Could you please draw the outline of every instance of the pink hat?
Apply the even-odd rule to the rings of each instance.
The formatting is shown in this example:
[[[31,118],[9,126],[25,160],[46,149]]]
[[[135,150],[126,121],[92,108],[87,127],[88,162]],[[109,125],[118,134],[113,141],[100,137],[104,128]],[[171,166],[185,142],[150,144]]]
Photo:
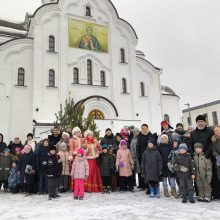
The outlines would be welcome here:
[[[127,142],[125,140],[121,140],[120,143],[121,147],[123,145],[127,145]]]
[[[81,148],[77,150],[77,154],[79,154],[83,156],[84,154],[84,150]]]
[[[15,147],[15,152],[21,152],[21,150],[18,146],[16,149]]]

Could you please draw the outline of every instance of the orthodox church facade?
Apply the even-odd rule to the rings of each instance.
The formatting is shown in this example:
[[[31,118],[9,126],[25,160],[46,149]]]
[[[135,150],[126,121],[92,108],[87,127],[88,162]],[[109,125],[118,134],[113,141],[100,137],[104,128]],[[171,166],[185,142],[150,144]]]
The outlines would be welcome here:
[[[168,87],[161,86],[160,81],[162,70],[146,60],[143,52],[136,49],[138,42],[137,34],[132,26],[126,21],[120,18],[116,9],[110,0],[42,0],[42,4],[32,15],[27,13],[24,22],[17,23],[4,20],[0,20],[0,116],[1,125],[0,130],[8,141],[18,136],[24,139],[26,134],[34,129],[36,138],[41,138],[46,135],[55,120],[55,114],[69,97],[73,98],[76,105],[80,103],[85,105],[85,116],[92,115],[102,132],[108,127],[112,128],[114,132],[120,130],[123,125],[134,125],[139,126],[143,123],[148,123],[152,131],[160,131],[160,121],[168,118],[171,124],[175,124],[181,120],[179,106],[179,97]]]

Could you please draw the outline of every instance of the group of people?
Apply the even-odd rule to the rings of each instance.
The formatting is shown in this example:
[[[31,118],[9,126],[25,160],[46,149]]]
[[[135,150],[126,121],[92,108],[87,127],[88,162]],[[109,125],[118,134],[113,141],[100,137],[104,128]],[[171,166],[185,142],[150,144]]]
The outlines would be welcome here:
[[[49,195],[49,201],[60,196],[58,193],[64,193],[69,190],[73,191],[73,196],[75,200],[84,198],[84,192],[97,192],[108,193],[116,191],[122,192],[127,191],[134,192],[135,185],[141,190],[145,190],[150,198],[160,198],[160,182],[162,182],[165,197],[169,197],[182,198],[182,203],[189,201],[195,204],[194,195],[195,190],[200,202],[209,202],[213,199],[220,200],[220,127],[216,126],[213,130],[206,126],[206,120],[203,115],[199,115],[196,119],[197,126],[194,130],[191,126],[185,131],[182,124],[178,122],[175,131],[168,121],[161,122],[161,134],[151,133],[147,124],[142,124],[141,129],[133,126],[124,126],[119,133],[113,134],[111,129],[107,128],[105,132],[105,136],[99,140],[95,137],[92,131],[88,130],[82,133],[79,127],[71,128],[71,126],[66,126],[65,131],[61,133],[57,127],[52,129],[52,134],[38,143],[34,139],[33,134],[29,133],[24,145],[22,145],[20,139],[16,138],[7,146],[1,133],[0,135],[0,190],[3,184],[4,192],[20,193],[24,193],[28,196],[34,193]]]

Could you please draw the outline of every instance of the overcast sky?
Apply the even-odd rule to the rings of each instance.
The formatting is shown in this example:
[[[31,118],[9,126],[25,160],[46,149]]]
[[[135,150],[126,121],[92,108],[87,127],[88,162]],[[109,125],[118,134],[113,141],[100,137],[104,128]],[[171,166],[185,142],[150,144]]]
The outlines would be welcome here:
[[[120,16],[131,24],[137,32],[139,39],[138,49],[142,50],[146,55],[146,59],[156,66],[163,69],[162,84],[170,86],[181,98],[181,108],[185,108],[184,104],[189,102],[193,106],[220,99],[220,19],[220,0],[112,0],[116,7]],[[41,0],[0,0],[0,17],[17,21],[23,21],[27,11],[33,13],[37,7],[41,5]]]

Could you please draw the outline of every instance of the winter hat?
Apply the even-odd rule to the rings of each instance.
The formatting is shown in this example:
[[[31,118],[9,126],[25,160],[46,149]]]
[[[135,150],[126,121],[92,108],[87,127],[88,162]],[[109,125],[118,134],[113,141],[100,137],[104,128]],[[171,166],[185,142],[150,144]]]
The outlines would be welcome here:
[[[188,148],[186,144],[180,144],[178,148],[179,152],[180,150],[184,150],[187,151],[188,149]]]
[[[196,122],[201,120],[202,121],[206,122],[206,117],[203,115],[198,115],[196,118]]]
[[[55,150],[56,152],[56,147],[54,146],[50,146],[49,149],[49,151]]]
[[[77,150],[77,154],[80,154],[82,157],[84,154],[84,152],[83,148],[81,148]]]
[[[75,135],[75,133],[80,132],[81,134],[81,129],[78,127],[74,127],[72,131],[72,134]]]
[[[194,145],[194,149],[199,148],[201,148],[203,151],[203,147],[202,143],[195,143]]]
[[[69,139],[69,133],[65,132],[63,132],[62,134],[62,138],[64,135],[68,136]]]
[[[86,137],[90,134],[94,135],[92,134],[94,133],[90,130],[86,130],[84,133],[84,137]]]
[[[173,141],[173,142],[177,142],[179,146],[182,142],[181,139],[177,138],[176,137]]]
[[[15,147],[15,152],[21,152],[21,150],[18,146],[16,149]]]
[[[159,137],[162,139],[164,137],[168,138],[166,139],[169,140],[168,135],[164,134],[163,134]]]
[[[5,148],[4,151],[4,153],[7,153],[5,152],[10,153],[10,149],[9,148]]]
[[[148,141],[148,143],[152,143],[154,145],[158,144],[157,143],[157,139],[154,137],[150,137]]]
[[[64,128],[67,129],[72,129],[72,126],[70,125],[68,125]]]
[[[127,145],[127,142],[125,140],[121,140],[120,143],[121,147],[123,145]]]
[[[129,134],[128,130],[127,130],[123,128],[124,129],[121,129],[120,133],[123,138],[127,138],[129,135]]]
[[[102,149],[108,149],[108,145],[107,144],[103,144],[102,147]]]
[[[162,121],[161,124],[161,129],[163,132],[163,127],[164,125],[168,125],[169,128],[172,129],[174,128],[168,123],[170,122],[167,121]]]
[[[139,133],[140,132],[139,128],[136,127],[133,129],[133,133]]]
[[[128,128],[130,129],[134,129],[135,127],[136,126],[132,125]]]

